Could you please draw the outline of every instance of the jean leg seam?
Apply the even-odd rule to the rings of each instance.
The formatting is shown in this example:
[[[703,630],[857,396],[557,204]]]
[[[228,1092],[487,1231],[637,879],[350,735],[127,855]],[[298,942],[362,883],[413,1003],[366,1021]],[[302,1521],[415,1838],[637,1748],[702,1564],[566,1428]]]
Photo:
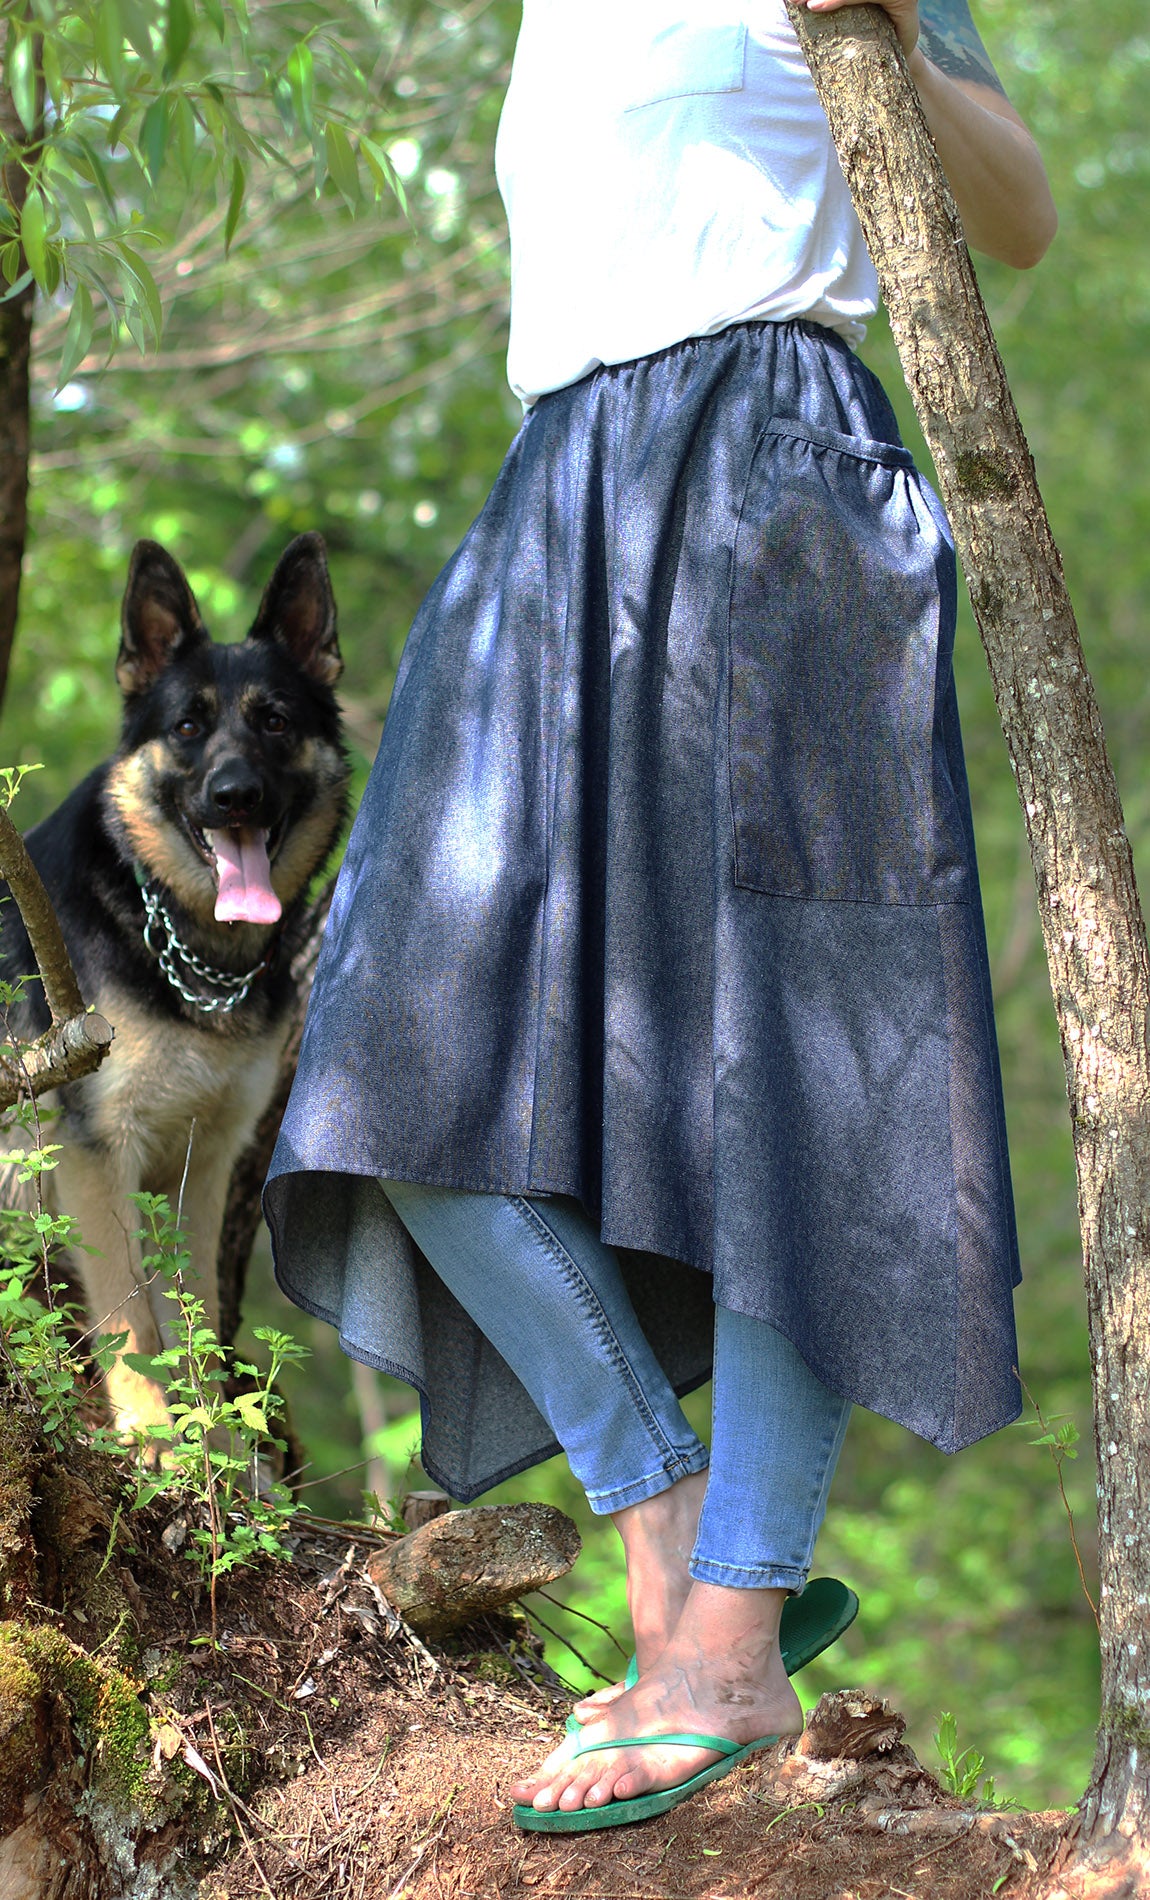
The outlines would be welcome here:
[[[508,1203],[524,1222],[532,1228],[537,1241],[551,1257],[576,1296],[594,1329],[600,1344],[608,1354],[625,1385],[637,1415],[652,1442],[664,1459],[670,1458],[677,1464],[685,1462],[687,1456],[671,1442],[649,1404],[636,1374],[620,1344],[618,1337],[595,1291],[570,1253],[525,1196],[507,1196]]]

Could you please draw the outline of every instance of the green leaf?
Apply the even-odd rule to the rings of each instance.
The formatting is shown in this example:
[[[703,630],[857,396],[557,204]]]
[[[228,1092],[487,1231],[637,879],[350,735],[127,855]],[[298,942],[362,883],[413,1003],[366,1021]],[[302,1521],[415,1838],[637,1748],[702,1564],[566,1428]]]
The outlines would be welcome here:
[[[119,239],[117,247],[124,262],[139,283],[142,293],[143,306],[154,340],[158,342],[162,333],[163,323],[163,308],[158,289],[153,276],[143,259],[123,241]]]
[[[68,175],[72,168],[59,165],[53,171],[52,184],[58,203],[62,205],[71,218],[81,237],[89,243],[96,242],[96,233],[88,206],[88,194],[78,186],[74,177]]]
[[[350,209],[355,210],[361,200],[361,189],[355,154],[348,135],[342,126],[335,122],[328,122],[324,131],[324,140],[327,169],[338,190]]]
[[[149,26],[148,7],[139,0],[120,0],[122,31],[146,69],[151,69],[154,56],[154,50]]]
[[[74,291],[72,307],[67,325],[56,386],[57,391],[69,382],[90,348],[95,326],[95,314],[91,294],[86,284],[78,283]]]
[[[98,293],[105,307],[108,326],[108,335],[107,340],[109,357],[114,353],[119,341],[120,315],[120,300],[118,294],[109,281],[94,267],[89,266],[86,275],[94,296]]]
[[[392,161],[384,149],[361,133],[359,140],[360,150],[377,184],[377,196],[384,191],[392,193],[397,200],[405,216],[409,215],[405,186]]]
[[[180,165],[185,177],[189,177],[196,155],[196,124],[194,111],[188,99],[181,93],[175,97],[173,120]]]
[[[20,296],[22,291],[26,291],[32,280],[32,272],[26,270],[18,277],[13,277],[13,272],[17,272],[21,255],[21,247],[15,243],[5,243],[4,251],[0,251],[0,270],[4,270],[4,276],[8,277],[8,287],[4,296],[0,296],[0,304],[8,304],[14,296]],[[17,1182],[27,1182],[30,1178],[30,1174],[17,1174]]]
[[[302,130],[308,135],[312,134],[314,119],[314,60],[308,40],[300,40],[294,48],[287,61],[287,75],[296,120]]]
[[[40,289],[48,290],[47,255],[47,224],[44,200],[37,186],[33,184],[29,186],[21,217],[21,237],[25,259]]]
[[[122,144],[128,149],[132,149],[130,141],[125,135],[125,129],[135,117],[132,104],[126,100],[107,123],[106,134],[108,148],[114,153],[117,147]]]
[[[122,1355],[122,1363],[147,1378],[155,1379],[155,1364],[152,1356],[144,1353],[134,1352],[127,1352]]]
[[[172,101],[169,94],[161,94],[152,102],[143,118],[140,134],[140,145],[146,171],[153,186],[157,183],[163,167],[172,117]]]
[[[166,75],[172,78],[178,71],[190,46],[194,25],[194,17],[189,0],[168,0],[168,9],[166,43]]]
[[[82,165],[87,167],[87,175],[96,186],[113,216],[117,214],[117,205],[115,195],[108,174],[101,157],[87,138],[79,134],[74,142],[67,141],[62,149],[79,153]]]
[[[221,41],[225,40],[226,32],[226,27],[223,7],[220,0],[202,0],[204,11]]]
[[[225,226],[225,256],[229,251],[240,220],[246,187],[246,176],[244,167],[240,158],[236,156],[233,160],[230,191]]]
[[[57,116],[62,114],[64,107],[63,79],[60,66],[58,49],[55,39],[50,35],[44,38],[42,43],[41,62],[47,93]]]
[[[35,131],[37,119],[37,77],[35,61],[35,43],[31,33],[23,32],[16,37],[10,52],[8,64],[8,84],[17,113],[26,131],[31,134]],[[15,31],[15,22],[8,30]]]
[[[122,102],[126,94],[126,75],[123,46],[124,35],[119,0],[99,0],[94,9],[94,44],[97,61],[117,100]]]
[[[249,1393],[240,1393],[234,1401],[234,1406],[246,1426],[254,1433],[261,1433],[266,1430],[267,1422],[266,1415],[257,1394]]]
[[[291,86],[287,78],[282,75],[278,75],[271,81],[272,97],[279,117],[286,130],[290,133],[294,133],[296,129],[296,117]]]

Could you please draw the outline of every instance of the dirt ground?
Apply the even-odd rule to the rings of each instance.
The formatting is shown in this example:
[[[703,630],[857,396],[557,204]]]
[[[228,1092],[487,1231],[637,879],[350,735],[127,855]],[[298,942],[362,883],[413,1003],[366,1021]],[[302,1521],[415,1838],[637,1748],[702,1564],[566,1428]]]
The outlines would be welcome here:
[[[824,1699],[801,1746],[764,1754],[664,1817],[633,1827],[580,1836],[525,1836],[515,1828],[502,1789],[560,1729],[567,1702],[508,1625],[490,1625],[459,1654],[430,1653],[399,1628],[361,1572],[365,1548],[335,1529],[304,1540],[294,1564],[239,1582],[222,1603],[223,1652],[205,1659],[198,1689],[170,1719],[211,1782],[220,1827],[230,1820],[240,1845],[202,1880],[201,1900],[488,1900],[488,1896],[563,1894],[605,1900],[893,1900],[1033,1900],[1043,1887],[1067,1819],[1063,1814],[984,1813],[946,1797],[900,1741],[901,1719],[860,1692]],[[248,1733],[240,1765],[222,1741],[239,1719]]]

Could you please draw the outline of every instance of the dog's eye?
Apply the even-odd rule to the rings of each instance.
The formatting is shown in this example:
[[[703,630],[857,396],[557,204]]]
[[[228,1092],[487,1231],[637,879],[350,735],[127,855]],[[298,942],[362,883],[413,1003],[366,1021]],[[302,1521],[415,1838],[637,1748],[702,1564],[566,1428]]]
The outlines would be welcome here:
[[[280,712],[269,711],[264,714],[263,720],[264,730],[271,734],[278,735],[285,733],[288,729],[288,719]]]
[[[178,721],[174,728],[175,735],[185,739],[193,739],[201,735],[202,729],[201,723],[193,717],[188,717]]]

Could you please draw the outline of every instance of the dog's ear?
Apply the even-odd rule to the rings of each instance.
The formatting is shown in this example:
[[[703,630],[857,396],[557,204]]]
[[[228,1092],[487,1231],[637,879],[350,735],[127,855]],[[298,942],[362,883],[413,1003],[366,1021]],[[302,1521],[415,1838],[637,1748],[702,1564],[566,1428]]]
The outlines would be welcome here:
[[[297,536],[282,555],[266,589],[249,636],[250,640],[273,639],[283,645],[303,671],[319,683],[333,686],[344,668],[338,644],[336,608],[329,577],[323,536],[313,531]]]
[[[133,549],[121,617],[121,642],[116,665],[116,678],[125,696],[135,695],[150,686],[180,652],[209,638],[193,593],[178,563],[158,543],[141,539]]]

